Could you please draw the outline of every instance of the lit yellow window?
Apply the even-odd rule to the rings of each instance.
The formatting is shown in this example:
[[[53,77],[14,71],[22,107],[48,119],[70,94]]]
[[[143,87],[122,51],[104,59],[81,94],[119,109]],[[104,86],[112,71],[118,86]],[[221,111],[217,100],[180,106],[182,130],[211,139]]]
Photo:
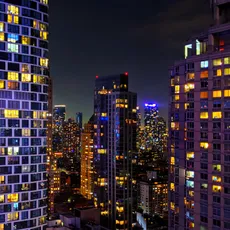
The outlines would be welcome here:
[[[200,142],[200,147],[206,149],[208,149],[209,145],[207,142]]]
[[[47,26],[44,24],[43,23],[39,23],[40,29],[40,30],[45,31],[47,30]]]
[[[175,95],[175,101],[177,101],[181,98],[180,97],[179,95]]]
[[[213,185],[212,190],[214,192],[221,192],[221,186]]]
[[[30,136],[30,129],[22,129],[22,136]]]
[[[230,57],[226,57],[225,59],[224,57],[224,64],[230,64]]]
[[[181,86],[177,85],[175,87],[175,93],[179,93],[180,91],[180,87]]]
[[[216,59],[214,60],[213,61],[213,66],[217,66],[222,65],[222,63],[221,59]]]
[[[4,195],[0,195],[0,203],[4,203],[4,199],[5,201],[4,196]]]
[[[4,113],[5,118],[19,118],[19,111],[17,110],[10,110],[6,109],[5,108]]]
[[[219,91],[213,91],[213,98],[221,97],[222,95],[222,94],[221,90],[217,90]]]
[[[230,68],[225,68],[224,71],[224,75],[230,75]]]
[[[175,82],[174,84],[175,80],[173,79],[171,79],[171,86],[174,86]]]
[[[2,80],[0,80],[0,89],[4,89],[5,87],[5,82]]]
[[[195,85],[194,87],[194,83],[189,83],[184,86],[185,90],[185,92],[189,92],[189,91],[194,89]]]
[[[24,74],[24,73],[20,76],[22,76],[22,80],[21,78],[22,82],[31,82],[31,74]]]
[[[200,78],[208,78],[208,71],[202,71],[200,74]]]
[[[14,16],[14,22],[15,24],[19,24],[19,17],[18,16]]]
[[[222,112],[213,112],[212,114],[212,118],[215,119],[221,119],[222,117]]]
[[[200,119],[208,119],[208,112],[201,112],[200,115]]]
[[[221,69],[217,69],[217,71],[216,76],[220,76],[218,77],[222,76],[222,70]]]
[[[48,0],[40,0],[40,3],[47,4],[48,4]]]
[[[175,104],[175,109],[179,109],[180,108],[180,104],[178,103]]]
[[[208,98],[208,92],[200,92],[200,97],[201,99],[205,99]]]
[[[7,21],[8,23],[12,23],[13,21],[13,16],[12,15],[8,15],[7,17]]]
[[[175,206],[174,202],[170,202],[170,206],[171,210],[175,210]]]
[[[187,79],[190,80],[194,79],[195,78],[195,74],[193,73],[188,73],[187,75]]]
[[[18,202],[18,198],[19,198],[18,194],[8,194],[7,196],[7,200],[9,203],[12,202]]]
[[[221,182],[221,177],[217,176],[212,176],[212,180],[215,182]]]
[[[101,113],[102,118],[103,117],[106,117],[107,115],[107,113]]]
[[[42,40],[47,40],[48,38],[48,32],[42,31],[40,31],[40,38],[44,39]]]
[[[230,90],[224,90],[224,97],[230,97]]]
[[[194,157],[194,152],[187,152],[186,157],[187,160],[193,159]]]
[[[4,32],[0,32],[0,41],[4,41],[5,40],[5,36]]]
[[[174,183],[170,183],[170,190],[175,191],[175,184]]]
[[[0,32],[3,32],[4,30],[4,23],[2,22],[0,22]]]
[[[7,221],[14,221],[19,219],[19,213],[17,212],[10,212],[12,213],[8,213],[7,216]]]
[[[175,165],[175,157],[171,157],[170,163],[171,165]]]
[[[179,130],[179,122],[171,122],[171,129],[174,130]]]
[[[25,36],[22,36],[22,44],[29,45],[30,45],[30,38]]]
[[[5,176],[0,176],[0,184],[6,183],[5,182]]]
[[[101,154],[106,154],[106,149],[98,149],[98,153]]]
[[[48,59],[44,58],[40,58],[40,65],[46,67],[48,67]]]
[[[9,80],[18,81],[19,80],[18,73],[14,72],[8,72],[8,76],[7,79]]]
[[[221,165],[220,164],[216,164],[214,165],[213,166],[213,170],[215,171],[219,171],[220,173],[221,169]]]
[[[186,177],[189,178],[194,178],[194,171],[187,171],[186,173]]]
[[[19,15],[19,8],[13,5],[8,5],[8,13],[15,15]]]

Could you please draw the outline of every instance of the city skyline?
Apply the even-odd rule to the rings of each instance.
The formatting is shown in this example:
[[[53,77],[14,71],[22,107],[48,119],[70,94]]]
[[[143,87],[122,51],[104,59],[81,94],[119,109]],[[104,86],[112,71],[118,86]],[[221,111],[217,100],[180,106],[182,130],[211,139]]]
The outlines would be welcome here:
[[[167,118],[168,102],[167,93],[162,94],[162,92],[168,92],[168,67],[172,64],[175,59],[180,59],[183,52],[181,45],[194,32],[202,31],[210,25],[211,21],[209,1],[205,0],[185,0],[181,1],[169,0],[162,2],[155,2],[149,0],[140,2],[136,0],[132,1],[100,1],[96,3],[84,1],[80,2],[71,0],[69,4],[63,4],[57,1],[50,0],[50,41],[51,73],[54,83],[54,104],[67,104],[68,116],[75,117],[76,111],[82,111],[86,123],[93,113],[92,107],[93,103],[94,80],[96,75],[104,76],[115,73],[129,72],[130,84],[130,89],[138,94],[138,104],[143,104],[147,101],[156,101],[161,109],[163,117]],[[61,13],[68,23],[68,29],[60,16]],[[66,31],[64,38],[62,31]],[[63,88],[68,89],[68,94]],[[63,56],[69,57],[63,60]],[[159,30],[166,27],[167,29]],[[182,13],[179,12],[183,9]]]

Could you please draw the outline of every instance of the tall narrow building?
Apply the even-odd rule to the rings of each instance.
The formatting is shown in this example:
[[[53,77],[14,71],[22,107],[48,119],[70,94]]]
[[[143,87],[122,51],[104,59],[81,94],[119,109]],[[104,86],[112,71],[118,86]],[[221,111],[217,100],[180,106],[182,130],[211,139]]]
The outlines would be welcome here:
[[[96,77],[94,101],[95,126],[95,132],[94,145],[95,149],[94,154],[94,171],[95,175],[94,182],[94,201],[96,206],[100,207],[102,215],[105,215],[109,217],[109,229],[132,229],[132,156],[136,149],[136,122],[137,118],[136,113],[137,95],[128,91],[128,73],[123,74],[105,77]]]
[[[214,25],[210,27],[207,31],[190,39],[185,46],[184,52],[184,59],[175,63],[176,64],[171,68],[170,77],[169,140],[168,144],[169,154],[169,229],[200,229],[204,230],[215,229],[230,229],[230,128],[230,48],[230,0],[216,0],[211,2],[214,18]]]
[[[21,229],[42,230],[45,224],[47,212],[47,173],[46,169],[47,157],[47,125],[49,73],[48,58],[48,0],[38,1],[4,0],[0,0],[0,98],[1,110],[0,127],[1,139],[0,150],[1,154],[0,161],[0,207],[1,211],[0,218],[0,229],[8,230],[17,229]]]

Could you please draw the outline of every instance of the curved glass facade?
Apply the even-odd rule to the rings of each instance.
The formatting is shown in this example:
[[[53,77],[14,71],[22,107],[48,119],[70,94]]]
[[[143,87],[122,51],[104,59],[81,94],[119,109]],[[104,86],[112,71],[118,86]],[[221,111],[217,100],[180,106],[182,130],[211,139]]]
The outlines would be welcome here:
[[[47,141],[46,136],[47,122],[48,98],[49,66],[48,68],[48,0],[0,0],[0,229],[6,230],[21,229],[42,230],[44,226],[47,212],[47,188],[46,155]]]

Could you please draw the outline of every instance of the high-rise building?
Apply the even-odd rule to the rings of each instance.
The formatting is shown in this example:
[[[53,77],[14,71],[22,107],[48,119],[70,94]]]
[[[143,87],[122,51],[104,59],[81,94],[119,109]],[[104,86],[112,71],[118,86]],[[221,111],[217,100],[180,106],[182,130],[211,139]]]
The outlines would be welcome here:
[[[55,105],[54,108],[53,112],[53,116],[54,124],[57,125],[61,125],[66,119],[66,105]]]
[[[137,95],[128,91],[128,73],[105,77],[96,77],[94,103],[94,108],[95,120],[94,124],[95,130],[94,145],[95,149],[94,154],[94,171],[95,175],[94,182],[94,200],[96,207],[100,207],[102,215],[107,215],[109,218],[109,229],[132,229],[132,156],[136,149],[136,111]]]
[[[47,129],[48,93],[49,74],[48,57],[48,1],[22,1],[0,0],[0,77],[1,117],[0,121],[1,131],[0,145],[1,145],[0,169],[1,173],[0,180],[0,200],[1,206],[0,225],[0,229],[8,230],[15,229],[24,229],[39,230],[43,229],[46,220],[47,210],[47,178],[46,165],[47,137],[46,133]]]
[[[92,116],[88,123],[85,124],[84,127],[82,134],[81,141],[81,190],[81,194],[88,199],[93,199],[93,149],[93,145],[94,129],[93,124],[94,120],[94,116]]]
[[[165,140],[164,136],[166,135],[166,122],[163,118],[159,116],[159,110],[157,104],[147,103],[145,104],[144,113],[144,146],[142,146],[142,149],[149,150],[156,147],[160,149],[160,151],[163,151],[163,141]]]
[[[170,77],[171,82],[170,86],[169,131],[168,147],[169,153],[169,229],[230,229],[230,148],[230,124],[229,120],[230,116],[230,54],[229,50],[230,40],[230,0],[216,0],[211,1],[212,5],[215,25],[211,26],[207,31],[190,39],[185,46],[185,55],[183,60],[179,61],[171,68]]]
[[[82,125],[83,123],[83,116],[82,112],[77,112],[76,115],[76,122],[80,129],[84,128],[83,127]]]

